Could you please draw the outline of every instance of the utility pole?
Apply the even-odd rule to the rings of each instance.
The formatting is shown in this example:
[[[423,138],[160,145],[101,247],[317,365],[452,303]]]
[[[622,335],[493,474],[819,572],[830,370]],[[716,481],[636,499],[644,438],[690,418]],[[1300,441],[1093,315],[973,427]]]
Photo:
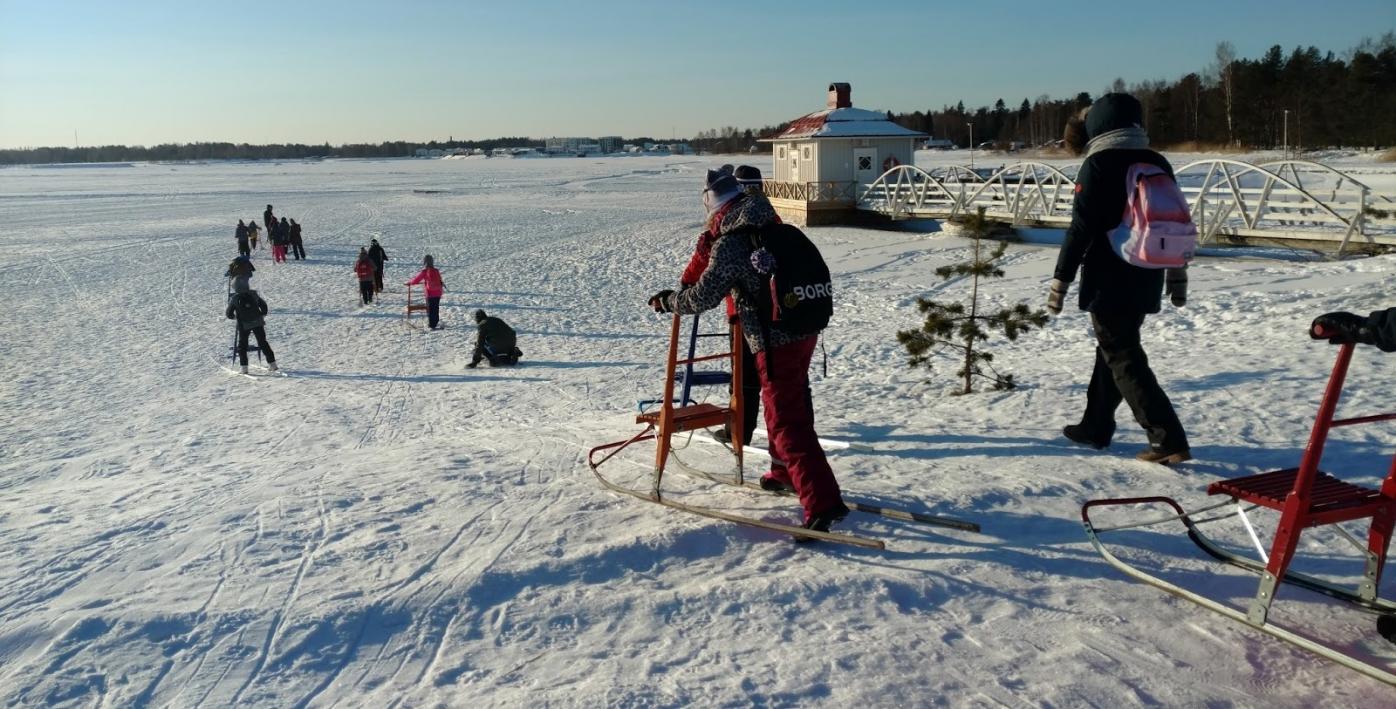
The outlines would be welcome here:
[[[1289,160],[1289,153],[1287,133],[1289,109],[1284,109],[1284,126],[1283,133],[1284,155],[1285,160]]]
[[[967,124],[969,131],[969,141],[971,169],[973,170],[975,166],[974,161],[974,151],[975,147],[973,135],[973,126],[972,122]]]

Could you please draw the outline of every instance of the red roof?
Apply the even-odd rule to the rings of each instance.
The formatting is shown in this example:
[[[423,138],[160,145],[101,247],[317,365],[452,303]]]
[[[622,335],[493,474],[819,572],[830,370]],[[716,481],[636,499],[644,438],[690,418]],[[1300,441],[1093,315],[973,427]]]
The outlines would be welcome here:
[[[785,130],[770,138],[762,139],[767,142],[776,140],[866,137],[905,137],[910,138],[925,137],[926,134],[908,129],[888,120],[885,113],[850,107],[826,109],[806,115],[791,122]]]

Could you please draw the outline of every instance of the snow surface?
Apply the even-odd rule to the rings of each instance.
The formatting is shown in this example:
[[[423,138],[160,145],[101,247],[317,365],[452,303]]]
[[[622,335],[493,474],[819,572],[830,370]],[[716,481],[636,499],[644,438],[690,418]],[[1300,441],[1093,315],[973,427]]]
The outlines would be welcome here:
[[[600,489],[583,461],[587,447],[633,434],[635,401],[659,393],[667,324],[643,307],[650,293],[673,284],[701,228],[700,181],[718,157],[556,161],[341,161],[0,170],[4,317],[0,443],[0,704],[76,706],[452,706],[499,705],[1392,706],[1393,689],[1122,576],[1093,553],[1078,522],[1081,502],[1102,497],[1166,493],[1198,506],[1210,480],[1296,464],[1335,350],[1304,336],[1316,313],[1392,306],[1393,256],[1320,263],[1247,252],[1195,264],[1189,306],[1150,318],[1145,335],[1152,361],[1190,432],[1197,460],[1174,471],[1131,459],[1145,440],[1122,409],[1118,443],[1105,453],[1071,447],[1058,434],[1081,410],[1093,350],[1085,315],[1069,310],[1043,330],[994,347],[998,365],[1024,382],[1018,391],[951,396],[950,361],[932,375],[908,369],[894,332],[917,325],[915,297],[962,298],[965,282],[939,283],[933,268],[966,257],[966,242],[946,235],[836,228],[810,229],[835,271],[839,298],[827,344],[828,376],[815,367],[813,388],[821,436],[871,445],[830,458],[849,497],[978,520],[982,536],[852,515],[840,529],[885,539],[886,552],[808,544],[623,498]],[[257,219],[267,202],[304,225],[309,262],[273,266],[261,250],[253,283],[269,301],[268,336],[290,378],[229,376],[222,368],[232,328],[222,315],[236,219]],[[1254,592],[1254,580],[1201,557],[1176,527],[1118,534],[1120,554],[1173,580],[1240,605]],[[1373,661],[1396,662],[1369,617],[1286,587],[1272,616]],[[1369,485],[1382,477],[1396,438],[1390,425],[1343,429],[1329,445],[1328,467]],[[1004,279],[984,287],[990,303],[1042,302],[1056,253],[1053,245],[1011,245]],[[514,370],[466,369],[475,307],[502,316],[517,328],[526,364]],[[404,327],[401,285],[432,252],[447,284],[442,333]],[[790,502],[671,475],[665,486],[686,500],[775,520],[798,519]],[[1359,352],[1342,409],[1357,415],[1388,407],[1395,358]],[[1324,529],[1304,535],[1299,568],[1355,583],[1358,558]],[[351,261],[373,236],[389,250],[388,291],[377,305],[359,308]],[[616,480],[643,485],[652,448],[642,446],[607,467]],[[686,446],[684,460],[721,471],[721,448]],[[1218,523],[1215,534],[1245,549],[1240,527]],[[1364,163],[1389,184],[1396,167]],[[1274,516],[1256,515],[1267,539]]]

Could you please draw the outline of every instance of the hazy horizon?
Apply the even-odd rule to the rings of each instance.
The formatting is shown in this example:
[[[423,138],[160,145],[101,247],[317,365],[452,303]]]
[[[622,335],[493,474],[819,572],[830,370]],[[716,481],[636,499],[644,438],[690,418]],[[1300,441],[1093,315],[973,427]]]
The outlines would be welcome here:
[[[0,148],[206,142],[340,144],[556,136],[692,137],[698,131],[726,126],[759,129],[821,108],[829,81],[850,81],[856,106],[895,111],[935,109],[962,101],[969,107],[1101,91],[1118,77],[1132,83],[1204,71],[1218,41],[1231,41],[1239,58],[1257,58],[1272,45],[1314,47],[1339,54],[1396,27],[1396,3],[1369,0],[1328,3],[1238,1],[1219,7],[1197,0],[1177,1],[1162,14],[1097,0],[1047,7],[1029,2],[1001,2],[992,10],[895,0],[861,8],[833,2],[767,3],[714,0],[695,7],[658,6],[629,0],[584,7],[556,2],[404,2],[388,8],[360,0],[279,4],[257,1],[217,6],[149,0],[122,3],[0,1]]]

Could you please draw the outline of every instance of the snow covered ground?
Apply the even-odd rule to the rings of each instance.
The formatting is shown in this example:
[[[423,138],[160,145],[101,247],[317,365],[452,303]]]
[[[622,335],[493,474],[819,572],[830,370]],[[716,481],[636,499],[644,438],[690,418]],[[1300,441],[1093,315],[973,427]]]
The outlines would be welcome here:
[[[1315,314],[1392,306],[1396,256],[1328,262],[1240,254],[1196,263],[1189,306],[1151,318],[1145,333],[1152,359],[1191,434],[1196,461],[1173,471],[1131,459],[1145,440],[1122,409],[1118,442],[1106,453],[1068,446],[1058,431],[1080,413],[1093,350],[1085,316],[1073,310],[1015,343],[994,345],[998,364],[1024,383],[1016,391],[952,397],[951,362],[934,375],[908,369],[894,332],[917,325],[915,296],[962,297],[964,283],[940,284],[933,268],[965,257],[966,242],[945,236],[834,227],[809,230],[835,270],[839,295],[834,326],[826,333],[828,376],[816,368],[813,385],[820,434],[872,446],[831,456],[847,496],[978,520],[984,535],[921,528],[855,514],[840,528],[886,540],[886,552],[807,544],[618,497],[599,488],[583,461],[587,447],[633,434],[635,401],[659,393],[667,324],[643,306],[651,292],[672,285],[700,228],[702,170],[726,159],[673,157],[593,160],[361,161],[164,165],[76,170],[0,169],[0,290],[5,302],[0,368],[0,704],[82,706],[451,706],[500,705],[1391,706],[1393,689],[1122,576],[1093,553],[1078,522],[1081,502],[1100,497],[1166,493],[1198,506],[1210,480],[1296,464],[1335,350],[1304,335]],[[254,284],[270,302],[269,338],[290,377],[245,379],[222,370],[232,328],[222,315],[236,219],[257,219],[267,202],[304,225],[310,261],[276,266],[259,250]],[[1255,590],[1252,579],[1202,558],[1175,527],[1119,534],[1123,555],[1184,585],[1242,605]],[[1287,587],[1272,616],[1376,662],[1396,663],[1396,648],[1376,636],[1371,618]],[[1396,437],[1391,425],[1344,429],[1329,446],[1328,468],[1371,485],[1384,474]],[[1043,301],[1056,252],[1052,245],[1012,245],[1005,278],[986,287],[991,302]],[[401,285],[431,252],[447,282],[443,333],[404,327]],[[466,370],[475,307],[506,318],[519,331],[524,367]],[[669,485],[685,499],[780,521],[798,518],[789,502],[673,475]],[[1395,359],[1365,349],[1355,362],[1344,410],[1367,414],[1388,407]],[[351,264],[360,246],[376,236],[389,252],[388,294],[360,309]],[[1354,582],[1361,565],[1329,532],[1305,535],[1300,568]],[[650,448],[613,463],[612,476],[639,483]],[[720,449],[692,444],[684,460],[720,470]],[[1244,548],[1240,527],[1218,525],[1216,535]],[[1389,185],[1396,167],[1362,163]]]

